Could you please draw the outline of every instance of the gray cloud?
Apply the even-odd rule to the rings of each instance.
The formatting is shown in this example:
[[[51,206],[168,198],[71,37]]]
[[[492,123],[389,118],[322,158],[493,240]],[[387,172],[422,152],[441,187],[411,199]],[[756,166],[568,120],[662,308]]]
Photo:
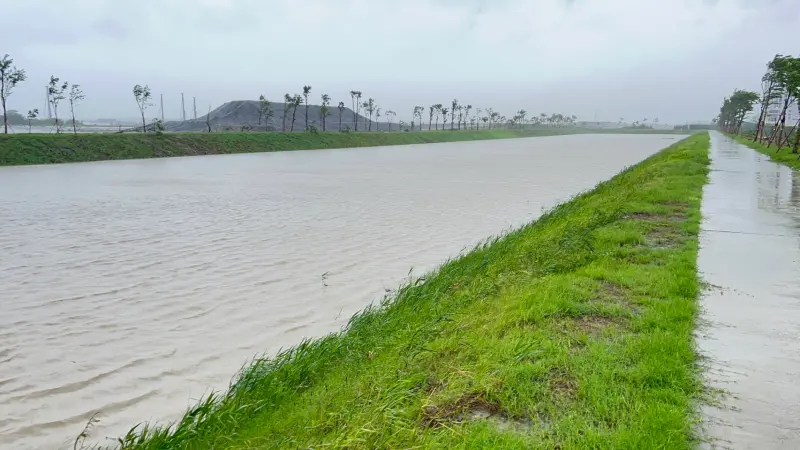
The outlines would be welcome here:
[[[798,16],[785,13],[796,8],[795,0],[748,2],[744,0],[574,0],[408,0],[402,3],[385,0],[143,0],[138,2],[89,0],[55,3],[48,0],[28,0],[3,6],[7,25],[0,30],[1,53],[10,53],[30,77],[11,98],[11,108],[23,110],[44,105],[43,85],[51,74],[82,85],[88,97],[78,110],[83,117],[136,115],[129,88],[136,83],[149,84],[155,93],[165,95],[168,115],[177,116],[181,91],[197,98],[203,109],[233,99],[256,98],[262,93],[274,99],[299,91],[304,84],[312,84],[315,97],[324,92],[344,101],[350,89],[359,89],[405,118],[415,105],[449,101],[453,97],[480,107],[492,107],[508,115],[520,108],[537,111],[573,113],[587,119],[660,117],[662,123],[713,117],[722,96],[737,87],[756,89],[764,64],[775,52],[800,54],[800,41],[787,38],[800,24]],[[766,22],[778,27],[765,34],[757,26]]]

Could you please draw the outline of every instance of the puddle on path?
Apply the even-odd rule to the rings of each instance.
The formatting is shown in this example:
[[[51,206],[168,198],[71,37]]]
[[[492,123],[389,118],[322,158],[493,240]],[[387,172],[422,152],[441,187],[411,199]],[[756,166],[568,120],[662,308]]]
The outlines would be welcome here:
[[[768,158],[716,132],[712,132],[712,172],[704,192],[698,264],[702,279],[710,285],[702,300],[703,316],[698,341],[701,352],[707,359],[706,375],[711,389],[726,391],[719,405],[704,407],[704,430],[710,441],[702,446],[707,449],[800,449],[800,176],[787,167],[773,163]]]

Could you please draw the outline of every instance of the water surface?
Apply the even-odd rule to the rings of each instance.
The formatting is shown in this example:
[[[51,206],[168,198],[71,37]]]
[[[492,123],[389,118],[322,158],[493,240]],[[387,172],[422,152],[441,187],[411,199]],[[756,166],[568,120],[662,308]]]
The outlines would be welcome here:
[[[213,389],[224,389],[239,367],[259,352],[273,353],[302,339],[338,330],[352,314],[400,283],[412,267],[418,275],[486,238],[535,219],[544,209],[573,196],[681,138],[673,135],[577,135],[571,136],[355,149],[159,159],[0,168],[0,279],[0,442],[9,448],[68,447],[94,412],[100,420],[94,440],[117,436],[143,420],[175,420],[194,400]]]
[[[699,347],[707,359],[710,386],[727,392],[718,407],[705,407],[705,431],[713,441],[704,448],[725,448],[771,450],[800,448],[800,175],[786,166],[774,163],[767,157],[714,131],[711,150],[712,163],[709,184],[705,187],[702,209],[703,216],[698,263],[702,278],[712,286],[702,300],[704,322],[698,341]]]

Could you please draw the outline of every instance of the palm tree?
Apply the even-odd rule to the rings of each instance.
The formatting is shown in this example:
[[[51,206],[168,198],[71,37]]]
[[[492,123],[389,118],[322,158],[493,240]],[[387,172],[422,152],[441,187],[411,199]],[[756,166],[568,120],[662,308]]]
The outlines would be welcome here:
[[[442,108],[441,111],[441,113],[443,117],[443,131],[446,127],[446,125],[448,118],[447,116],[450,111],[448,108]],[[452,128],[452,121],[451,123],[451,130]]]
[[[358,131],[358,124],[357,120],[358,108],[358,102],[362,96],[362,92],[353,90],[350,91],[351,99],[353,106],[353,113],[354,131]]]
[[[467,121],[469,118],[469,114],[471,109],[473,108],[471,104],[467,104],[465,108],[464,107],[465,111],[464,118],[465,130],[467,127]]]
[[[339,120],[339,130],[341,133],[342,129],[342,123],[343,113],[345,109],[345,105],[344,102],[340,101],[338,105],[338,109],[340,113]]]
[[[282,131],[285,131],[285,124],[289,109],[290,109],[293,102],[293,98],[290,94],[286,93],[284,96],[284,102],[285,102],[283,110],[282,125]]]
[[[308,97],[311,91],[312,87],[308,85],[304,85],[306,86],[303,86],[303,96],[305,100],[305,128],[307,131],[308,127]]]
[[[452,108],[450,109],[451,115],[451,130],[454,130],[455,114],[458,107],[458,101],[457,99],[453,99],[451,105]]]
[[[292,104],[292,118],[290,131],[293,131],[295,120],[297,108],[303,103],[303,99],[301,95],[299,94],[295,94],[295,96],[291,98]]]
[[[546,113],[541,113],[539,117],[540,117],[540,123],[545,124],[546,126],[548,117]]]
[[[376,114],[375,112],[376,118],[376,131],[380,131],[379,128],[381,112],[381,108],[377,107],[379,108],[376,108]],[[390,130],[391,132],[391,127]]]
[[[476,130],[480,130],[479,125],[480,120],[479,117],[482,112],[483,112],[482,109],[478,108],[476,108],[476,112],[475,121]]]
[[[436,121],[435,130],[439,131],[438,130],[438,126],[439,118],[443,110],[443,105],[441,104],[436,104],[435,106],[434,104],[436,115]]]
[[[457,110],[458,108],[458,127],[457,125],[458,130],[461,130],[461,124],[463,117],[463,106],[459,105],[458,104]]]
[[[429,132],[433,121],[433,117],[436,112],[436,105],[431,105],[429,108],[429,126],[428,130]],[[438,127],[438,115],[437,117],[437,129]]]

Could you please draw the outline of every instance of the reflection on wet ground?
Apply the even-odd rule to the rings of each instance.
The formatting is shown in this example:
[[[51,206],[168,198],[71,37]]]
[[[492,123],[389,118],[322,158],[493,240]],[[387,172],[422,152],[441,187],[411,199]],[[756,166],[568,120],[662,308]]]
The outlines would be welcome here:
[[[800,449],[800,176],[787,167],[773,163],[766,157],[714,131],[712,135],[710,182],[705,188],[702,209],[703,217],[698,262],[701,278],[710,285],[702,301],[704,323],[697,340],[702,354],[707,357],[707,374],[711,387],[728,392],[718,406],[705,408],[705,428],[710,440],[703,446],[715,449]]]

